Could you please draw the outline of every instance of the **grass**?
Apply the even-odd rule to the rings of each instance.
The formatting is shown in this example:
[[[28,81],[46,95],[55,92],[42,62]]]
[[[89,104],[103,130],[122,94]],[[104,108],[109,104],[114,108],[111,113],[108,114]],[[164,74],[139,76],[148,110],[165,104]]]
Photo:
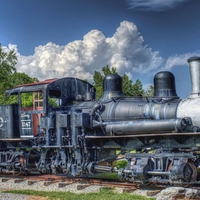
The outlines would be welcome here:
[[[118,173],[116,172],[111,173],[107,172],[103,173],[101,173],[92,175],[90,178],[94,178],[105,179],[110,179],[119,180],[118,175]]]
[[[112,200],[155,200],[155,198],[149,198],[137,195],[130,194],[125,192],[126,193],[118,194],[120,193],[116,193],[111,189],[107,188],[103,188],[97,193],[98,192],[92,193],[85,193],[77,194],[69,192],[46,192],[42,191],[24,190],[14,190],[4,191],[8,193],[22,194],[31,195],[43,198],[45,197],[50,200],[109,200],[107,199]]]

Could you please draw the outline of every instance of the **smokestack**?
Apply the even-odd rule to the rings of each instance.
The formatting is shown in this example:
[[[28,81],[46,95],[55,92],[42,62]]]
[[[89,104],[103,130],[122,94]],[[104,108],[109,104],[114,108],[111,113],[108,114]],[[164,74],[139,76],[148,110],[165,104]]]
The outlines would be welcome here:
[[[200,94],[200,57],[192,57],[188,59],[190,74],[192,90],[190,96],[190,97],[194,98],[199,96]]]

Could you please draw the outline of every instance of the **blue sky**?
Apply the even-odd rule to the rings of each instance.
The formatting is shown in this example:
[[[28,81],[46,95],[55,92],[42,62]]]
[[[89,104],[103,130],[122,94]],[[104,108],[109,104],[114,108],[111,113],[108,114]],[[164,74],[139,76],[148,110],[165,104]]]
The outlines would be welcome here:
[[[200,14],[199,10],[200,6],[200,0],[149,0],[147,1],[135,0],[30,0],[0,0],[0,42],[5,50],[11,49],[15,49],[18,57],[18,62],[17,66],[18,71],[27,73],[28,75],[36,77],[42,80],[49,78],[67,76],[74,76],[92,81],[92,76],[95,70],[99,71],[106,65],[116,67],[120,75],[127,73],[132,80],[140,79],[146,88],[153,83],[153,77],[156,72],[163,70],[169,70],[175,74],[177,85],[177,94],[181,97],[188,96],[191,89],[187,60],[191,56],[200,56],[200,26],[199,24]]]

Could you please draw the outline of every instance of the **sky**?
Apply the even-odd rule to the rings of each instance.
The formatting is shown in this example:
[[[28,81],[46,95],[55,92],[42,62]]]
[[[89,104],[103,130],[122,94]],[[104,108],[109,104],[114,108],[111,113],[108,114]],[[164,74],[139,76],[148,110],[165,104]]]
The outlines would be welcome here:
[[[176,88],[178,96],[182,98],[189,96],[191,89],[190,78],[187,59],[193,56],[200,56],[200,11],[200,0],[150,0],[146,1],[140,0],[37,0],[0,0],[0,42],[4,51],[15,50],[18,60],[16,67],[18,72],[23,72],[33,77],[43,80],[53,78],[59,78],[67,76],[85,79],[92,83],[93,77],[95,71],[101,71],[102,67],[108,65],[116,68],[119,75],[127,74],[134,84],[137,78],[142,82],[144,89],[148,88],[150,84],[153,84],[153,78],[156,73],[160,71],[171,71],[174,75],[176,79]]]

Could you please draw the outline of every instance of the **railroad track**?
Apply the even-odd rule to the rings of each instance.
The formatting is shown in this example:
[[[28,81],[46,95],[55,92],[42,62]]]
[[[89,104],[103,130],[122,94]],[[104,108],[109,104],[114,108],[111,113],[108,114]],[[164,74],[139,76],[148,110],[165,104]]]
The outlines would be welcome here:
[[[159,185],[155,184],[151,185],[143,185],[137,186],[136,184],[127,182],[122,182],[117,180],[111,179],[94,178],[82,177],[69,177],[65,175],[42,175],[39,173],[34,173],[30,175],[5,174],[0,174],[0,181],[5,182],[9,180],[13,179],[15,183],[19,183],[24,181],[28,181],[28,184],[31,185],[39,181],[43,181],[45,186],[47,186],[54,183],[60,183],[61,187],[66,184],[66,185],[75,183],[77,184],[88,185],[97,185],[111,187],[130,188],[134,190],[141,189],[150,189],[161,190],[166,188],[170,186],[168,185]],[[200,189],[199,184],[195,184],[192,188],[196,189]]]
[[[158,185],[142,186],[138,187],[138,186],[132,183],[122,182],[114,180],[105,179],[87,178],[83,177],[83,178],[72,177],[49,175],[43,175],[35,174],[37,175],[20,176],[8,174],[2,174],[0,177],[0,190],[23,190],[25,189],[45,191],[62,191],[64,192],[69,191],[75,193],[98,192],[100,187],[113,188],[119,191],[117,192],[128,192],[136,194],[141,195],[152,197],[156,197],[156,196],[161,194],[166,188],[171,191],[170,185]],[[199,187],[191,187],[191,188],[199,190]],[[183,199],[182,197],[177,199]]]
[[[24,181],[27,181],[29,185],[31,185],[38,181],[43,182],[45,186],[47,186],[54,183],[61,183],[59,184],[62,188],[62,185],[76,184],[91,185],[96,185],[112,187],[128,188],[132,188],[133,190],[140,189],[150,189],[161,190],[166,188],[170,186],[168,185],[159,185],[155,184],[151,185],[141,185],[139,186],[133,183],[127,182],[123,182],[113,179],[94,178],[82,177],[69,177],[65,175],[42,175],[38,173],[34,174],[28,175],[6,174],[0,174],[0,182],[6,182],[9,180],[13,179],[15,183],[20,183]],[[199,188],[199,185],[193,185],[195,186],[190,188]]]
[[[122,188],[126,191],[132,190],[133,191],[139,188],[135,185],[136,184],[130,183],[119,182],[115,180],[103,179],[86,178],[68,177],[64,176],[46,175],[36,175],[20,176],[8,174],[7,175],[3,174],[5,175],[0,175],[0,181],[5,183],[10,180],[14,180],[13,181],[16,185],[19,183],[26,181],[27,183],[27,185],[32,185],[37,182],[43,182],[44,186],[48,186],[52,184],[57,183],[59,188],[65,187],[66,186],[70,184],[78,184],[77,187],[78,191],[79,190],[83,189],[92,185],[94,186],[95,185],[105,187],[113,187]]]
[[[8,190],[19,189],[19,190],[24,189],[38,190],[47,191],[70,191],[75,193],[90,192],[98,192],[100,187],[112,188],[120,191],[121,192],[128,192],[137,194],[144,193],[141,195],[150,196],[155,196],[163,190],[170,186],[166,185],[158,185],[142,186],[138,187],[137,185],[132,183],[122,182],[116,180],[106,179],[87,178],[85,177],[80,178],[74,177],[68,177],[60,175],[41,175],[39,174],[23,176],[7,174],[0,174],[0,187]],[[198,188],[192,187],[196,189]]]
[[[112,188],[116,190],[120,190],[120,192],[130,192],[130,193],[139,191],[140,190],[147,191],[147,196],[153,196],[160,192],[161,192],[161,190],[166,188],[163,186],[157,186],[155,185],[138,187],[137,185],[133,183],[121,182],[116,180],[110,179],[102,179],[90,178],[82,177],[84,178],[71,177],[52,175],[39,175],[21,176],[6,174],[8,175],[2,174],[4,175],[0,175],[0,185],[3,184],[7,185],[8,183],[12,182],[12,188],[9,189],[11,189],[15,188],[20,189],[35,189],[35,184],[36,186],[39,182],[40,184],[40,188],[35,190],[40,190],[53,191],[52,188],[57,191],[71,191],[77,193],[77,192],[94,192],[98,190],[100,187]],[[93,189],[91,191],[91,187],[95,190],[93,191]],[[73,188],[72,190],[68,188]],[[23,183],[23,187],[21,186]]]

